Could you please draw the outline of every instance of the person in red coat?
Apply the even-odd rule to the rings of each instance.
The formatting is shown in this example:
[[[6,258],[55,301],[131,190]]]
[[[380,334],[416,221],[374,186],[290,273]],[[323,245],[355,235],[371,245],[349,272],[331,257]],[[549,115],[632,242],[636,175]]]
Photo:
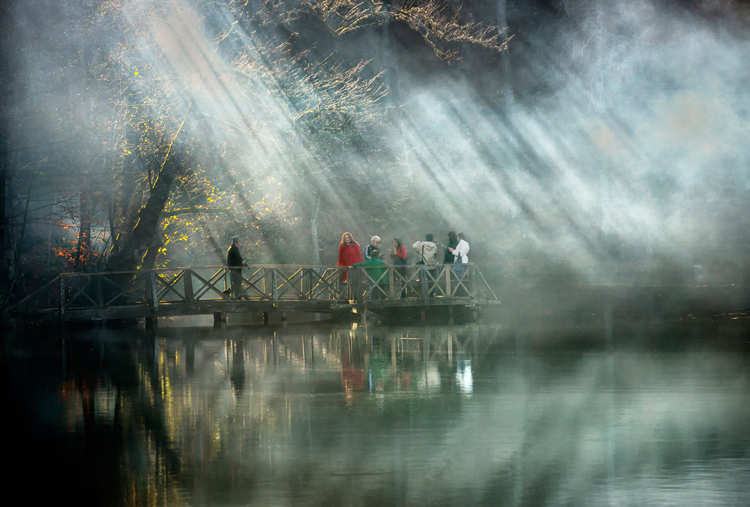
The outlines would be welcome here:
[[[362,256],[359,244],[353,240],[351,233],[345,232],[342,236],[342,240],[339,247],[337,266],[343,266],[350,267],[357,263],[362,262]],[[343,270],[342,281],[347,282],[347,270]]]
[[[400,280],[393,280],[396,281],[400,281],[401,284],[406,284],[407,276],[407,270],[406,266],[407,262],[407,251],[403,244],[402,240],[396,237],[393,241],[393,248],[391,251],[391,258],[393,263],[396,267],[395,270],[400,274]],[[406,297],[406,288],[402,289],[399,289],[400,297]]]

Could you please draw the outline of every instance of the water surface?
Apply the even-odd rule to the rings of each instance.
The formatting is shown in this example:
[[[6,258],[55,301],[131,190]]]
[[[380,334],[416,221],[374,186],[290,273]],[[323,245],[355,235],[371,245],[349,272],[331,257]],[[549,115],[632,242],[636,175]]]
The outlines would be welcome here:
[[[69,332],[61,336],[16,336],[4,353],[8,454],[13,470],[9,476],[28,500],[72,498],[90,504],[210,505],[750,505],[750,389],[745,329],[684,326],[668,328],[634,322],[605,332],[596,329],[524,327],[359,328],[328,326],[279,328],[165,329],[154,332],[101,330]]]

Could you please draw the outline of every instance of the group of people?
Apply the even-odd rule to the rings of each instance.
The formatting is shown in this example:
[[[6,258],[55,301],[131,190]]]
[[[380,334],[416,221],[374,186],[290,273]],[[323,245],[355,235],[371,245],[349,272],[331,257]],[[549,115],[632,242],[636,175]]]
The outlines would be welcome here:
[[[364,248],[364,256],[359,244],[354,240],[351,233],[345,231],[339,246],[337,266],[346,267],[361,267],[366,268],[375,281],[380,279],[387,269],[386,256],[381,253],[380,245],[381,239],[377,234],[371,238],[370,243]],[[470,247],[464,233],[450,230],[448,234],[443,257],[443,264],[456,264],[455,270],[463,270],[462,264],[469,263],[468,254]],[[242,267],[247,265],[240,253],[240,237],[234,237],[227,253],[227,266],[231,267],[230,271],[231,288],[223,291],[235,298],[240,297],[242,281],[241,271]],[[434,266],[438,263],[438,245],[442,243],[436,243],[432,234],[426,234],[425,239],[412,244],[412,250],[416,252],[418,259],[415,263]],[[391,261],[401,275],[405,278],[408,255],[407,249],[400,238],[394,238],[389,255]],[[348,274],[345,269],[342,275],[343,282],[347,281]]]
[[[386,262],[380,247],[381,238],[376,235],[371,238],[370,242],[364,249],[364,259],[359,245],[349,232],[345,232],[342,237],[338,253],[338,266],[347,267],[364,267],[369,269],[376,281],[385,270]],[[443,257],[443,264],[464,264],[469,262],[468,255],[470,247],[463,232],[455,232],[451,230],[448,234]],[[416,252],[418,259],[415,264],[437,265],[438,243],[435,243],[433,234],[426,234],[425,239],[413,243],[412,250]],[[394,238],[388,255],[392,263],[404,277],[407,263],[408,252],[400,238]],[[343,281],[347,280],[347,274],[343,273]]]

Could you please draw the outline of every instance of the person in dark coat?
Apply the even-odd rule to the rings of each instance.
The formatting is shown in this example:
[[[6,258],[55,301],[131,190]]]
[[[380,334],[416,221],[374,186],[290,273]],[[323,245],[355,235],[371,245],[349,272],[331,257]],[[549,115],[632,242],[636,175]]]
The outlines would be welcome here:
[[[242,283],[241,268],[247,265],[243,259],[239,249],[240,245],[240,240],[237,236],[232,238],[232,243],[227,252],[227,259],[226,264],[231,268],[230,271],[231,288],[230,292],[233,299],[238,299],[242,292]]]
[[[371,243],[365,247],[365,259],[372,259],[371,255],[372,251],[377,250],[379,251],[379,244],[381,240],[380,236],[374,235],[371,239]]]
[[[454,230],[449,230],[448,235],[448,243],[445,250],[443,264],[453,264],[455,260],[453,253],[453,249],[457,248],[459,241],[456,234]]]

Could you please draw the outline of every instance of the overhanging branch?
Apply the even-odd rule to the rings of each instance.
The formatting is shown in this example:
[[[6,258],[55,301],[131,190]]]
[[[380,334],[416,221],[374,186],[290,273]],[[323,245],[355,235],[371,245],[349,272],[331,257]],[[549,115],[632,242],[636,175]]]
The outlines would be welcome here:
[[[214,208],[194,207],[189,208],[177,209],[168,211],[164,211],[162,214],[163,217],[169,217],[187,214],[205,214],[214,215],[227,214],[231,212],[231,208]]]

